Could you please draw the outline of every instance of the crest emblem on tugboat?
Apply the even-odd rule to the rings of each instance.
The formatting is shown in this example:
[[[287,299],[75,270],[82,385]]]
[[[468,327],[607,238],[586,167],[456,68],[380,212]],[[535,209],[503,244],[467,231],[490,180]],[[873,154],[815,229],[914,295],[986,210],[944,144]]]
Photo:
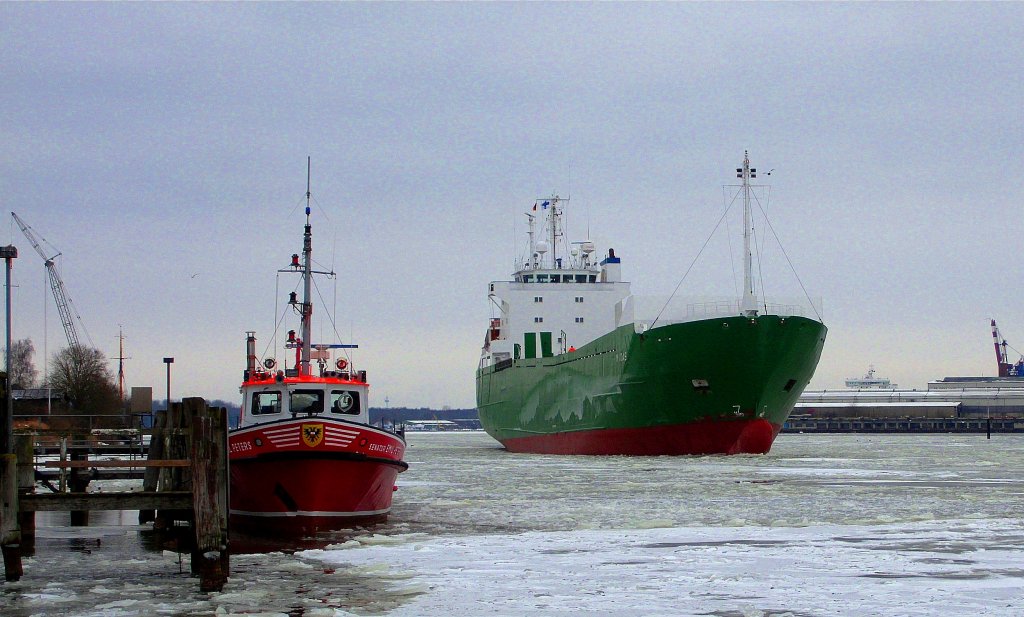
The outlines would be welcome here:
[[[316,447],[323,441],[324,435],[324,425],[321,423],[317,423],[313,424],[302,424],[301,429],[302,442],[309,447]]]
[[[354,397],[348,392],[343,392],[338,398],[335,405],[338,411],[342,413],[349,413],[352,409],[354,402]]]

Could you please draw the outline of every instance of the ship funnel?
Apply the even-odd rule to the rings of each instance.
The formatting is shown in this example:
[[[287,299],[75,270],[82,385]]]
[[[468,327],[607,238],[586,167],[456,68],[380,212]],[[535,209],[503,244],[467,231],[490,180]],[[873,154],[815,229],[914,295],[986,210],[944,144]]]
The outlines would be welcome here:
[[[601,282],[621,282],[621,267],[620,258],[615,256],[614,249],[609,249],[607,257],[601,261]]]
[[[246,331],[246,369],[250,375],[254,373],[257,365],[256,350],[256,340],[254,331]]]

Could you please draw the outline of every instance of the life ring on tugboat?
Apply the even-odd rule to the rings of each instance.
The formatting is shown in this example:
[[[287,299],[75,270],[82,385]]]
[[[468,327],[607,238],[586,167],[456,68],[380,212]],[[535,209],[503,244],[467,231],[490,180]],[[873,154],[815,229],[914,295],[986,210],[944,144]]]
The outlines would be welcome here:
[[[339,358],[336,362],[336,365],[339,370],[344,370],[348,367],[348,362],[343,358]]]

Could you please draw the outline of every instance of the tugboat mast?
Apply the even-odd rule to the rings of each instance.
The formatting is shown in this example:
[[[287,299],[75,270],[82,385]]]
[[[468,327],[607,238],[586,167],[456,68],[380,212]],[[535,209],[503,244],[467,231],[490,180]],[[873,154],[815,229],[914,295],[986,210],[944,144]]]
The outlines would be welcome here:
[[[301,310],[302,345],[301,350],[301,361],[299,369],[299,375],[310,375],[311,339],[311,322],[312,308],[311,297],[312,275],[311,245],[310,202],[311,195],[310,188],[310,161],[311,157],[307,157],[307,190],[306,194],[307,204],[305,211],[306,217],[303,252],[303,274],[304,292]]]
[[[744,288],[740,308],[742,314],[748,317],[753,317],[757,315],[757,301],[755,295],[752,268],[752,251],[751,247],[752,221],[750,201],[751,197],[751,191],[750,178],[756,178],[756,169],[750,169],[748,152],[745,151],[742,169],[737,169],[737,175],[742,181],[744,229],[744,258],[743,262],[744,270]]]

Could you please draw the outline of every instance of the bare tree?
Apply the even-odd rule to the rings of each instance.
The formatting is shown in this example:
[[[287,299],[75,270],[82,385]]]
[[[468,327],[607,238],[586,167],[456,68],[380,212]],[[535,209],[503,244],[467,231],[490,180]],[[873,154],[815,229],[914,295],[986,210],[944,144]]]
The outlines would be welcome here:
[[[107,365],[107,359],[101,351],[81,345],[72,345],[54,354],[49,381],[52,388],[63,393],[74,411],[81,414],[107,414],[119,412],[119,401],[117,389],[112,372]]]
[[[12,389],[27,389],[35,386],[37,377],[37,370],[34,365],[33,358],[35,350],[31,339],[26,338],[11,342],[11,351],[10,382]]]

